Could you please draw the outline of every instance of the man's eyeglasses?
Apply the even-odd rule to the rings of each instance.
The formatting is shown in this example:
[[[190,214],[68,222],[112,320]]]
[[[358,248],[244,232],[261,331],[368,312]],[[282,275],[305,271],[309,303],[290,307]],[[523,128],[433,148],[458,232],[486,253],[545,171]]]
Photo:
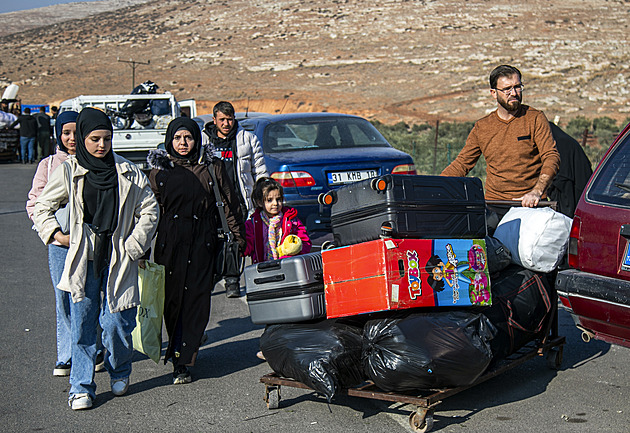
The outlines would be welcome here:
[[[502,89],[495,88],[495,90],[499,91],[506,95],[510,95],[513,90],[515,94],[522,92],[524,88],[524,84],[522,84],[511,87]]]

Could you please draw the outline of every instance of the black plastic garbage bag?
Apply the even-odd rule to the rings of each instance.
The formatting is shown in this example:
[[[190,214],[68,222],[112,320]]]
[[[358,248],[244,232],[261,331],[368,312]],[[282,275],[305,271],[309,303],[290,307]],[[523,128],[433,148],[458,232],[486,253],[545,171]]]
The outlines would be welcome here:
[[[159,87],[158,85],[150,80],[147,80],[134,88],[131,93],[132,94],[156,94]]]
[[[330,403],[337,390],[360,384],[365,380],[361,368],[362,329],[333,319],[314,323],[279,324],[267,326],[260,340],[260,347],[269,365],[277,374],[297,380],[325,395]]]
[[[415,390],[470,385],[487,369],[492,357],[489,343],[495,332],[494,327],[483,315],[462,311],[449,311],[433,313],[414,313],[402,318],[397,315],[387,319],[369,321],[364,328],[362,363],[367,376],[380,388],[386,391],[402,392]]]
[[[147,99],[130,99],[125,102],[120,111],[126,115],[130,116],[141,113],[147,110],[151,101]],[[148,80],[134,88],[131,93],[132,95],[139,94],[156,94],[159,87],[158,85],[149,80]]]

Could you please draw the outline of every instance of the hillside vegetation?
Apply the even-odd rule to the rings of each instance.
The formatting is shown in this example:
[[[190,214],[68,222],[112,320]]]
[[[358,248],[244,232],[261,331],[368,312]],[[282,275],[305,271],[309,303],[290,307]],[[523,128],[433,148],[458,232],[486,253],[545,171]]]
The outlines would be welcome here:
[[[375,126],[395,148],[402,150],[412,156],[419,174],[439,174],[457,155],[464,145],[467,137],[475,122],[452,122],[426,123],[410,126],[402,122],[392,125],[387,125],[373,120]],[[571,120],[563,129],[580,143],[589,158],[594,169],[610,145],[625,125],[630,122],[630,118],[618,123],[609,117],[600,117],[593,119],[579,116]],[[470,175],[485,180],[485,161],[482,156]],[[585,133],[588,138],[584,144]]]

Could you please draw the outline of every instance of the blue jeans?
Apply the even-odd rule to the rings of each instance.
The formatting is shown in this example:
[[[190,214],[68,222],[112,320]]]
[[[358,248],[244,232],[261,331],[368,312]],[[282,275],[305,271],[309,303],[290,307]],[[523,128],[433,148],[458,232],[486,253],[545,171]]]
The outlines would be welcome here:
[[[25,163],[30,162],[35,160],[35,149],[36,137],[20,137],[21,155],[22,162]]]
[[[54,288],[56,305],[56,325],[57,347],[57,364],[61,363],[65,364],[71,361],[71,326],[70,311],[71,297],[70,293],[61,290],[57,288],[59,282],[62,274],[68,249],[67,247],[50,244],[48,248],[49,266],[52,283]]]
[[[112,314],[108,307],[106,290],[108,269],[105,269],[99,278],[94,278],[93,261],[88,261],[85,288],[85,297],[82,301],[71,304],[72,350],[72,365],[70,377],[70,395],[82,393],[88,393],[93,400],[95,397],[96,385],[94,381],[94,369],[97,350],[97,330],[99,321],[102,329],[102,341],[107,353],[105,357],[105,367],[113,380],[125,378],[131,374],[133,349],[131,333],[136,325],[136,307]]]

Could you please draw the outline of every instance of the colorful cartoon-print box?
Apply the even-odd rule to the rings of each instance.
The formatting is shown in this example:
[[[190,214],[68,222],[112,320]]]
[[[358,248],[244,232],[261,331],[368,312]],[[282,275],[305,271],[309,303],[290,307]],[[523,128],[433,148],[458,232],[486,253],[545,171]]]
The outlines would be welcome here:
[[[381,239],[373,241],[322,251],[327,318],[332,318],[372,312],[421,307],[491,305],[490,279],[487,269],[487,259],[485,241],[476,239]]]

